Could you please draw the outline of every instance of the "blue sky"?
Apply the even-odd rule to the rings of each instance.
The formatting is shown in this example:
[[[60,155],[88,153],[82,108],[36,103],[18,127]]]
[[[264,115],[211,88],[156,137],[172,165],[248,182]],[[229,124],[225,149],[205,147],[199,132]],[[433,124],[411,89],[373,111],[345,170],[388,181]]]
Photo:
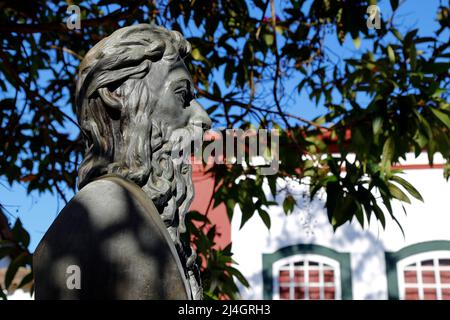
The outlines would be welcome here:
[[[8,211],[7,215],[12,223],[16,218],[20,218],[31,235],[31,239],[30,250],[33,251],[59,212],[64,207],[64,202],[55,195],[48,192],[39,195],[36,191],[28,195],[25,187],[15,183],[11,188],[4,179],[0,179],[0,203],[4,204]],[[440,0],[407,0],[402,2],[399,9],[396,14],[396,23],[402,32],[416,28],[419,28],[419,35],[424,36],[434,36],[433,31],[437,29],[437,24],[435,20],[436,10],[439,5]],[[320,107],[316,107],[314,103],[310,101],[306,95],[303,95],[294,97],[289,112],[311,119],[323,113],[324,109]],[[345,41],[344,46],[340,46],[335,35],[331,34],[326,37],[325,42],[329,50],[339,57],[351,57],[358,54],[357,50],[350,38]],[[379,1],[382,15],[386,17],[391,15],[389,0]],[[291,88],[288,83],[286,89],[287,93],[295,90],[294,81]],[[66,193],[69,199],[74,195],[70,191]],[[359,50],[363,50],[367,44],[363,42]],[[73,134],[77,134],[75,128],[70,128]]]

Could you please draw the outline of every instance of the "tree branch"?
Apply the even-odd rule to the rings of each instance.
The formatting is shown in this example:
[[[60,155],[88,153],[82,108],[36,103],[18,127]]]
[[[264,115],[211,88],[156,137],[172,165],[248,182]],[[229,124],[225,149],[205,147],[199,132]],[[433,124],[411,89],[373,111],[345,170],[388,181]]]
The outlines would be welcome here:
[[[259,35],[261,31],[262,27],[262,23],[263,23],[265,17],[265,13],[267,9],[268,5],[270,1],[271,0],[267,0],[265,4],[264,3],[264,7],[261,18],[259,22],[259,26],[256,32],[256,39],[259,39]]]
[[[218,102],[225,104],[232,104],[238,107],[243,108],[247,110],[249,109],[249,104],[238,101],[232,100],[234,101],[225,101],[202,89],[195,83],[195,87],[199,94],[213,101]],[[290,114],[285,112],[282,112],[285,117],[292,118],[307,124],[316,128],[321,129],[329,130],[330,128],[326,127],[297,115]],[[264,112],[276,115],[280,115],[280,111],[274,111],[255,106],[254,105],[250,108],[260,112]]]
[[[75,125],[81,130],[82,130],[78,123],[73,119],[51,103],[37,92],[34,91],[29,88],[26,83],[24,83],[12,65],[9,63],[7,54],[2,51],[0,51],[0,57],[3,61],[3,65],[4,65],[6,69],[14,79],[16,82],[16,86],[19,86],[23,88],[23,89],[29,97],[32,97],[37,98],[50,106],[54,108],[57,108],[60,113],[68,120]]]
[[[64,23],[60,22],[49,22],[51,23],[29,24],[0,24],[0,33],[9,33],[13,32],[21,34],[29,34],[51,32],[67,32],[69,31]],[[112,22],[118,21],[132,17],[134,12],[138,6],[138,4],[133,4],[128,10],[124,12],[120,9],[106,16],[98,18],[93,19],[81,20],[81,27],[90,27],[108,24]]]

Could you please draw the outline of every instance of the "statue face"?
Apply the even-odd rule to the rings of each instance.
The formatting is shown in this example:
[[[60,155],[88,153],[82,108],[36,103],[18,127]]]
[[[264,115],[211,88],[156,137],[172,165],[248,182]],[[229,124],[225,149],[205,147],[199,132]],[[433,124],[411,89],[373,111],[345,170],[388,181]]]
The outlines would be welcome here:
[[[86,138],[86,156],[79,170],[79,187],[83,186],[91,180],[106,173],[114,172],[142,186],[151,174],[171,171],[155,170],[156,158],[172,156],[172,152],[191,144],[191,140],[203,137],[201,129],[210,127],[211,121],[202,106],[194,99],[192,79],[182,59],[190,52],[190,45],[179,33],[144,24],[121,28],[95,46],[90,50],[81,64],[77,84],[77,113]],[[169,151],[168,155],[156,154]]]
[[[194,96],[194,87],[192,79],[183,61],[180,59],[175,62],[160,61],[153,66],[151,73],[154,77],[161,77],[163,81],[160,81],[160,85],[154,89],[157,102],[151,117],[156,121],[160,121],[166,124],[169,132],[192,125],[198,126],[204,128],[209,128],[211,124],[211,120],[204,109],[196,100]]]

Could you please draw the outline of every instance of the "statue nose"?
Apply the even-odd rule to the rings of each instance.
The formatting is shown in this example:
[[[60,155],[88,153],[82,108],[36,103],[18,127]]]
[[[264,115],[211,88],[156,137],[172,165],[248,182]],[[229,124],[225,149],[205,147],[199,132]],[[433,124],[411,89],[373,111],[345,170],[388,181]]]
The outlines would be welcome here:
[[[191,124],[202,128],[207,129],[211,128],[211,126],[212,122],[207,113],[201,105],[194,99],[193,99],[190,104],[191,113],[189,121]]]

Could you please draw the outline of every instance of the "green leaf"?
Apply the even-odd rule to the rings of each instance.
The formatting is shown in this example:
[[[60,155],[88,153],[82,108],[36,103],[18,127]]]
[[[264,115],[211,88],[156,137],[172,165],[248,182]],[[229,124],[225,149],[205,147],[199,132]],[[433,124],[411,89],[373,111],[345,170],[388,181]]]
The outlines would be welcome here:
[[[360,205],[359,201],[355,201],[356,207],[357,209],[354,214],[360,224],[363,229],[364,227],[364,213],[361,204]]]
[[[216,226],[214,225],[208,230],[207,235],[207,237],[212,244],[213,242],[213,241],[216,235]]]
[[[356,49],[359,49],[361,44],[361,40],[360,37],[357,37],[352,39],[353,41],[353,43]]]
[[[435,116],[443,123],[444,123],[449,130],[450,130],[450,116],[442,111],[436,108],[430,107],[430,109]]]
[[[403,41],[403,37],[402,36],[398,30],[394,28],[391,29],[391,30],[394,35],[399,41]]]
[[[447,162],[444,166],[444,178],[448,181],[450,177],[450,162]]]
[[[411,68],[414,71],[416,69],[417,61],[417,53],[416,48],[414,44],[412,44],[409,51],[409,56]]]
[[[387,47],[387,51],[390,62],[393,64],[395,63],[395,53],[391,46],[389,44]]]
[[[283,208],[285,213],[287,214],[291,213],[294,209],[294,206],[296,202],[292,195],[287,195],[283,202]]]
[[[16,245],[15,243],[8,240],[0,240],[0,259],[4,258],[4,257],[9,255],[16,249]]]
[[[30,242],[30,236],[28,232],[24,229],[22,224],[20,218],[18,218],[15,223],[14,227],[12,229],[12,234],[14,241],[15,241],[23,246],[23,248],[28,248],[28,246]]]
[[[276,185],[276,181],[277,177],[271,176],[270,176],[267,178],[269,187],[272,195],[274,198],[276,195],[277,188]]]
[[[194,48],[192,51],[191,55],[194,60],[200,61],[204,59],[204,58],[201,53],[199,49],[198,48]]]
[[[258,211],[260,216],[262,220],[266,226],[269,231],[271,227],[271,220],[269,215],[265,210],[259,209]]]
[[[230,198],[229,198],[225,201],[227,212],[227,216],[228,214],[229,219],[231,219],[233,215],[235,206],[236,205],[236,201],[234,199]]]
[[[21,288],[29,283],[33,282],[34,276],[33,272],[31,270],[27,275],[23,277],[23,278],[18,286],[18,288]]]
[[[238,269],[231,267],[226,270],[232,275],[236,277],[245,287],[249,287],[250,285],[247,280],[244,276]]]
[[[232,80],[234,75],[234,63],[231,61],[226,64],[225,71],[224,75],[225,83],[227,87],[230,86]]]
[[[411,202],[408,196],[399,188],[393,184],[388,182],[387,185],[390,192],[393,197],[399,200],[410,204]]]
[[[26,261],[28,258],[28,254],[24,252],[23,252],[13,260],[10,264],[6,272],[5,277],[5,286],[8,290],[17,272],[20,267],[25,266]]]
[[[384,170],[389,169],[395,150],[395,145],[393,137],[389,137],[385,142],[383,147],[382,156],[382,161],[381,166],[382,164],[382,170]]]
[[[191,211],[189,211],[186,216],[189,220],[194,221],[205,222],[209,223],[209,219],[203,214],[200,213],[200,212],[193,210]]]
[[[239,204],[239,205],[241,209],[242,215],[240,229],[242,229],[242,228],[249,219],[254,215],[255,211],[254,205],[251,202],[250,204],[251,199],[245,199],[244,202],[240,203]]]
[[[447,73],[450,68],[450,63],[439,62],[435,62],[433,63],[429,62],[424,64],[422,72],[423,71],[425,73],[434,74]]]
[[[274,42],[274,35],[270,33],[266,33],[263,35],[263,39],[265,43],[268,47],[272,46]]]
[[[378,220],[379,221],[381,222],[383,229],[385,229],[386,223],[385,216],[381,208],[374,202],[372,207],[376,217]]]
[[[0,298],[4,300],[7,300],[7,296],[4,292],[4,290],[2,286],[0,284]]]
[[[391,177],[391,181],[392,180],[398,183],[410,194],[415,198],[423,202],[424,200],[423,198],[417,189],[407,181],[404,179],[396,175],[395,175]]]
[[[373,127],[373,131],[374,135],[381,133],[381,131],[383,124],[383,118],[381,117],[376,117],[373,121],[372,125]]]
[[[350,195],[346,195],[346,196],[338,198],[338,205],[334,209],[332,219],[332,223],[334,230],[348,221],[352,218],[354,214],[357,210],[357,206],[354,197]]]
[[[285,29],[281,26],[277,25],[275,28],[276,32],[280,34],[282,34],[284,30]]]

